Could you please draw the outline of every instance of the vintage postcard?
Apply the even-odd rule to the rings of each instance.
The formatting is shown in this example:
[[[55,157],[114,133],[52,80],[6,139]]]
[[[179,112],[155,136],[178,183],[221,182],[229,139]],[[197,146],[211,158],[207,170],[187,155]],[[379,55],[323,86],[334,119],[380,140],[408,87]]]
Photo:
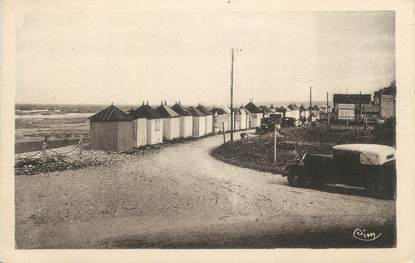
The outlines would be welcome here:
[[[61,1],[3,1],[2,32],[2,127],[1,131],[2,179],[3,209],[2,229],[7,229],[7,243],[2,244],[1,262],[49,262],[52,248],[55,259],[79,262],[79,256],[97,252],[91,260],[132,261],[135,254],[143,260],[210,261],[217,255],[224,261],[240,256],[241,261],[272,260],[287,256],[286,261],[304,261],[297,254],[328,260],[331,256],[342,262],[402,262],[413,259],[413,229],[414,202],[413,156],[414,109],[413,70],[414,2],[406,1],[347,7],[340,1],[314,6],[304,3],[287,8],[278,3],[266,2],[261,6],[231,0],[212,3],[195,2],[161,3],[130,2],[105,5],[95,0],[77,4]],[[176,256],[169,260],[165,253]]]

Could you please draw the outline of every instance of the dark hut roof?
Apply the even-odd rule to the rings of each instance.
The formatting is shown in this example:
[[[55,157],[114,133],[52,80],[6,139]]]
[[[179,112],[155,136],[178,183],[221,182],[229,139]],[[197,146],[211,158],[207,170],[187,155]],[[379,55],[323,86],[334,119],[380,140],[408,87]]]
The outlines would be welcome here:
[[[205,116],[207,115],[199,111],[196,107],[191,106],[189,107],[188,108],[189,112],[193,115],[191,116]]]
[[[164,118],[171,118],[180,117],[180,115],[168,106],[166,105],[161,105],[155,110]]]
[[[272,112],[267,106],[263,105],[259,106],[259,107],[264,113],[268,113]]]
[[[245,107],[250,113],[261,113],[264,111],[262,110],[256,105],[252,102],[248,103]]]
[[[285,112],[287,109],[283,106],[278,107],[276,108],[276,112]]]
[[[182,116],[192,116],[191,112],[185,107],[181,104],[179,103],[177,103],[173,105],[172,108],[175,112]]]
[[[130,111],[130,115],[135,119],[142,118],[151,119],[155,119],[162,118],[160,114],[150,106],[148,105],[144,105],[144,104],[134,110]]]
[[[102,122],[121,121],[131,121],[133,118],[129,115],[123,111],[113,105],[111,105],[105,109],[93,115],[88,118],[91,122]]]
[[[371,94],[334,94],[333,97],[333,102],[337,104],[370,104],[371,98]]]
[[[210,114],[215,114],[222,115],[227,114],[225,110],[222,108],[218,108],[217,107],[213,108],[210,112],[212,113]]]
[[[287,106],[288,109],[293,110],[297,110],[298,108],[295,104],[291,104]]]
[[[317,105],[314,105],[314,107],[313,105],[311,109],[314,110],[319,111],[320,109],[321,108]]]
[[[301,111],[306,111],[306,109],[303,104],[299,107],[300,112]]]
[[[207,108],[202,105],[200,105],[196,107],[199,111],[207,115],[211,115],[212,114]]]

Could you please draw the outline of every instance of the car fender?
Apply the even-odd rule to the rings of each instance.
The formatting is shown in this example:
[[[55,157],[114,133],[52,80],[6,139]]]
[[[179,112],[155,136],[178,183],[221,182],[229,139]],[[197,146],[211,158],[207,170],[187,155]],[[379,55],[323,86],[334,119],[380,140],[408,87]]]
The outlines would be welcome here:
[[[292,163],[285,167],[283,174],[282,172],[282,177],[286,177],[289,170],[292,169],[302,169],[302,168],[299,164],[295,163]]]

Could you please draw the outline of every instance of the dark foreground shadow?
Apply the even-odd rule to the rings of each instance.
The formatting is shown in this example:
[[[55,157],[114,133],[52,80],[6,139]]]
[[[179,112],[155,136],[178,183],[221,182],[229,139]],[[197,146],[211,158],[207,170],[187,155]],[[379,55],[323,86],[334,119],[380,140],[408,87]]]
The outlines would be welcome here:
[[[311,189],[317,191],[346,195],[360,196],[365,197],[376,199],[376,198],[372,196],[367,192],[365,188],[361,187],[357,187],[338,184],[335,185],[331,184],[327,184],[322,186],[313,188],[311,187],[306,187],[303,189]],[[289,186],[287,180],[276,180],[270,179],[267,183],[274,184],[283,185],[289,187],[293,189],[298,189],[295,187]],[[275,175],[278,176],[280,175]]]
[[[96,248],[152,248],[175,249],[231,249],[240,248],[249,249],[294,248],[313,248],[317,249],[326,248],[391,248],[396,247],[396,234],[395,223],[381,226],[372,226],[365,228],[369,231],[372,229],[381,234],[375,241],[362,241],[357,239],[352,235],[355,229],[345,228],[333,228],[328,230],[316,232],[312,231],[294,232],[274,231],[253,233],[247,234],[242,233],[232,234],[226,232],[218,233],[194,233],[189,235],[165,235],[161,234],[149,237],[137,236],[123,239],[113,240],[107,240],[93,247]]]

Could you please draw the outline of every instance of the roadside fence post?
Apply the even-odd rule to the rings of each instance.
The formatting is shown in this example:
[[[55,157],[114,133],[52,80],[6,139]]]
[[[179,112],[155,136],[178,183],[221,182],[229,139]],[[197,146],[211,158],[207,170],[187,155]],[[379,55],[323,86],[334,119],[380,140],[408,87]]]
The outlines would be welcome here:
[[[222,122],[222,126],[223,136],[224,143],[226,143],[225,133],[225,129],[224,124],[226,123]]]
[[[45,136],[44,141],[42,145],[42,161],[45,162],[46,162],[46,157],[47,141],[47,136],[46,138]]]
[[[79,151],[80,155],[82,155],[83,147],[83,137],[81,134],[79,142]]]
[[[276,155],[277,145],[277,125],[274,125],[274,163],[276,163],[276,157],[277,153]]]

